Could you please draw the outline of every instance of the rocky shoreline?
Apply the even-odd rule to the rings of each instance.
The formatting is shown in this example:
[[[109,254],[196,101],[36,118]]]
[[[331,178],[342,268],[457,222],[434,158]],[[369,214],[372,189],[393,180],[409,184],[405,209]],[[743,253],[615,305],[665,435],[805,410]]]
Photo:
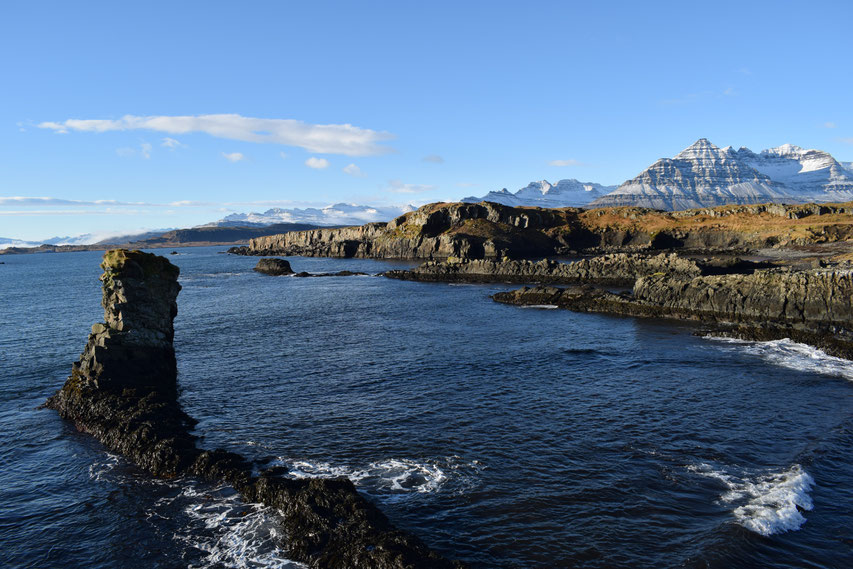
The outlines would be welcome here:
[[[787,338],[815,346],[835,356],[853,359],[853,267],[835,267],[826,269],[796,270],[788,268],[758,270],[751,274],[733,274],[687,278],[677,275],[658,273],[638,278],[631,292],[616,294],[587,285],[564,288],[539,286],[498,293],[491,297],[497,302],[516,305],[550,305],[581,312],[595,312],[640,317],[681,319],[701,322],[710,326],[709,333],[760,341]]]
[[[535,261],[528,260],[460,259],[451,258],[444,261],[429,261],[413,269],[387,271],[384,276],[395,279],[430,282],[460,282],[477,283],[496,282],[526,284],[567,284],[592,283],[601,285],[632,286],[638,278],[658,273],[681,276],[685,278],[704,275],[752,272],[757,269],[768,267],[766,263],[745,261],[736,257],[720,259],[692,259],[680,257],[673,253],[652,255],[617,253],[579,259],[572,262],[560,262],[550,259]]]
[[[462,568],[464,564],[442,557],[413,536],[397,529],[377,507],[363,497],[348,479],[295,479],[279,477],[275,471],[253,472],[259,466],[237,454],[219,449],[205,450],[197,447],[197,438],[191,431],[196,422],[181,409],[177,399],[177,374],[173,343],[173,320],[177,314],[178,268],[162,257],[138,251],[112,250],[104,254],[102,282],[105,323],[93,325],[86,347],[63,387],[44,404],[84,431],[96,437],[110,451],[119,453],[157,477],[194,476],[211,482],[228,482],[248,501],[262,503],[279,510],[287,540],[282,544],[291,558],[317,568],[344,569]]]

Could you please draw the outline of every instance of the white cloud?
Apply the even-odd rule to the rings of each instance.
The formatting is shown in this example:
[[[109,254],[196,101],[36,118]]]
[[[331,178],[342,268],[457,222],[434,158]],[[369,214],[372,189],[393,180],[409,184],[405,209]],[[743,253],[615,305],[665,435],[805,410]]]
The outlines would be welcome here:
[[[853,137],[849,138],[839,138],[839,141],[849,144],[853,144]]]
[[[553,160],[548,163],[551,166],[560,167],[577,166],[581,166],[586,165],[582,162],[574,159],[565,159],[561,160]]]
[[[330,164],[328,160],[323,158],[310,157],[305,161],[305,165],[313,169],[324,169],[328,168]]]
[[[224,153],[223,151],[222,155],[224,158],[233,163],[241,161],[245,159],[245,157],[242,153],[238,152],[230,153]]]
[[[187,146],[175,139],[170,137],[164,137],[161,142],[161,146],[168,148],[171,150]]]
[[[140,146],[140,152],[143,158],[148,159],[150,159],[151,155],[152,145],[149,143],[142,143]]]
[[[400,180],[389,180],[389,186],[388,191],[395,193],[401,193],[410,194],[428,192],[433,190],[436,188],[431,185],[405,184]]]
[[[102,133],[112,131],[149,130],[175,135],[202,132],[215,137],[249,142],[278,144],[299,147],[312,152],[361,156],[384,154],[394,149],[378,144],[395,138],[391,133],[356,127],[349,124],[316,125],[293,119],[275,119],[246,117],[236,114],[215,114],[192,116],[149,116],[145,117],[128,115],[116,120],[104,119],[69,119],[62,122],[41,122],[37,127],[53,130],[59,133],[74,131]]]
[[[342,169],[344,173],[345,173],[354,177],[366,177],[366,175],[356,164],[352,163]]]
[[[283,159],[287,159],[288,157],[288,155],[284,152],[280,152],[280,157]]]
[[[824,128],[833,129],[837,127],[837,126],[834,122],[828,121],[829,122],[825,122],[823,125]]]
[[[422,161],[426,162],[435,163],[437,164],[444,163],[444,158],[438,155],[432,154],[427,156],[423,157]]]
[[[186,200],[170,202],[166,204],[149,202],[130,202],[114,200],[72,200],[52,197],[0,196],[0,207],[7,206],[16,206],[20,207],[39,206],[47,207],[64,206],[80,206],[84,207],[93,206],[103,206],[162,207],[166,206],[173,207],[190,207],[209,206],[214,204],[210,202],[203,202]]]

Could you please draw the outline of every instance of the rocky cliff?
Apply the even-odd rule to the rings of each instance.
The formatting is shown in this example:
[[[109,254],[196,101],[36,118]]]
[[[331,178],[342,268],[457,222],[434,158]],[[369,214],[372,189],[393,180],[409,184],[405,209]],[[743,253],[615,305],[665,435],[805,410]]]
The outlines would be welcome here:
[[[610,313],[644,317],[665,317],[700,321],[718,326],[723,333],[751,339],[790,338],[820,347],[835,355],[853,358],[853,268],[841,267],[800,271],[785,269],[758,270],[751,274],[734,274],[688,278],[658,273],[637,279],[632,294],[615,294],[588,286],[566,288],[548,287],[524,288],[494,295],[494,300],[508,304],[529,305],[553,305],[577,311]]]
[[[460,568],[463,564],[449,561],[429,549],[415,537],[398,530],[374,505],[361,496],[348,479],[293,479],[280,477],[269,471],[254,475],[255,465],[239,455],[221,450],[208,451],[198,448],[191,430],[195,423],[178,405],[172,322],[177,313],[178,269],[164,258],[138,251],[114,250],[106,253],[102,264],[103,302],[106,322],[94,326],[85,349],[61,390],[44,404],[84,431],[92,434],[110,450],[119,453],[156,476],[192,475],[211,481],[229,483],[249,501],[265,503],[279,511],[287,540],[284,545],[290,557],[316,568],[349,569]]]
[[[556,284],[579,283],[592,283],[631,286],[639,277],[659,272],[687,277],[702,275],[702,269],[696,261],[682,258],[672,254],[661,254],[653,256],[619,253],[582,259],[569,263],[562,263],[551,260],[530,261],[526,260],[483,260],[451,259],[444,261],[430,261],[412,270],[394,270],[384,273],[386,277],[407,280],[441,282],[495,282]]]
[[[230,253],[269,256],[282,255],[422,259],[444,259],[448,258],[489,259],[539,257],[558,255],[627,251],[682,250],[709,252],[802,246],[853,239],[853,208],[849,205],[812,204],[794,205],[767,204],[726,206],[669,212],[643,208],[614,207],[585,210],[572,208],[552,209],[506,206],[486,202],[478,204],[429,204],[387,223],[372,223],[357,227],[293,232],[250,240],[249,246],[232,248]]]

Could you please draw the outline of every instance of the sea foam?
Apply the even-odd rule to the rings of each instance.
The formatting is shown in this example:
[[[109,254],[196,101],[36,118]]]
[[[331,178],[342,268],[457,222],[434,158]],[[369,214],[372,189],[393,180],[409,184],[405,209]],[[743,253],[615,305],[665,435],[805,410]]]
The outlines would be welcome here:
[[[795,464],[785,471],[739,476],[730,473],[725,470],[704,463],[687,468],[700,475],[718,480],[728,489],[720,497],[720,503],[734,506],[732,512],[738,524],[754,532],[766,536],[799,529],[806,521],[801,511],[813,510],[813,503],[808,493],[814,484],[814,480],[799,464]]]
[[[454,455],[441,460],[420,462],[415,460],[393,458],[370,463],[365,466],[332,465],[327,462],[298,459],[279,458],[272,465],[285,466],[289,471],[287,476],[295,478],[304,478],[317,477],[322,478],[345,477],[368,493],[394,494],[413,493],[433,493],[441,491],[449,480],[453,478],[456,486],[467,486],[482,466],[478,461],[464,462]]]
[[[853,380],[853,361],[831,356],[821,350],[805,344],[795,342],[789,339],[785,339],[762,342],[756,342],[737,339],[712,336],[705,337],[718,342],[739,346],[748,353],[759,357],[772,364],[799,371],[816,373]]]

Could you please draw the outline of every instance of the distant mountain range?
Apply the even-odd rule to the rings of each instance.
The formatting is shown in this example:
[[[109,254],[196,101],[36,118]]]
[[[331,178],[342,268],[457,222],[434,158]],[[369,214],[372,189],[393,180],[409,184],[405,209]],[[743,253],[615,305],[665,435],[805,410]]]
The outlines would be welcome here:
[[[617,186],[604,186],[600,184],[588,182],[581,182],[575,179],[565,179],[552,184],[546,180],[532,182],[527,186],[513,193],[505,188],[499,191],[492,191],[481,197],[470,196],[463,198],[462,202],[473,203],[484,201],[488,201],[510,206],[533,206],[549,208],[570,207],[581,207],[602,196],[614,190]]]
[[[338,203],[321,208],[293,208],[289,209],[275,208],[269,209],[262,213],[237,213],[229,215],[218,221],[205,225],[210,226],[224,227],[231,226],[254,227],[265,226],[276,223],[305,223],[317,225],[361,225],[365,223],[376,221],[388,221],[405,213],[416,209],[414,205],[378,207],[343,203]]]
[[[853,200],[853,171],[827,153],[819,150],[807,150],[788,144],[756,153],[744,147],[736,151],[731,147],[719,148],[703,137],[673,158],[660,159],[633,179],[625,182],[612,192],[589,203],[589,207],[618,206],[639,206],[670,210],[704,207],[734,203],[739,204],[770,202],[840,202]]]
[[[732,203],[740,204],[768,202],[833,202],[853,200],[853,163],[838,161],[828,153],[818,150],[808,150],[788,144],[756,153],[744,147],[736,151],[730,147],[720,148],[703,138],[672,158],[662,158],[634,178],[616,187],[569,179],[552,184],[547,181],[534,182],[514,193],[505,189],[490,192],[482,197],[469,196],[460,200],[464,202],[490,201],[512,206],[573,207],[638,206],[669,210],[714,206]]]

